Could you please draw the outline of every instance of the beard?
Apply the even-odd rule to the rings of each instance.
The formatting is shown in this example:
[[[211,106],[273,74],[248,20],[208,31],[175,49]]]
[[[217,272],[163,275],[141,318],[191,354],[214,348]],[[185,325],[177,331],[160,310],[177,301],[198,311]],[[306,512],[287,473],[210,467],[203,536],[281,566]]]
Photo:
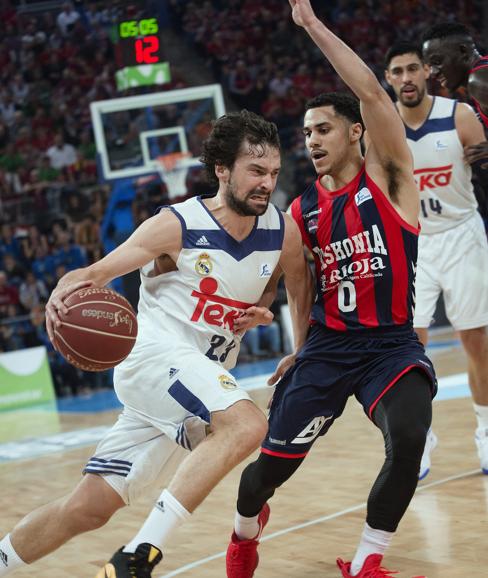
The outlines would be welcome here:
[[[403,98],[403,94],[401,92],[399,98],[402,104],[403,105],[409,108],[414,108],[418,106],[422,101],[426,93],[426,92],[425,88],[421,90],[417,88],[417,98],[414,100],[407,100]]]
[[[269,203],[269,199],[263,207],[255,207],[250,203],[249,199],[252,195],[257,194],[264,195],[259,189],[254,189],[247,193],[243,199],[238,198],[236,194],[236,189],[232,181],[227,185],[226,195],[226,199],[228,207],[237,214],[241,216],[261,216],[266,212]]]

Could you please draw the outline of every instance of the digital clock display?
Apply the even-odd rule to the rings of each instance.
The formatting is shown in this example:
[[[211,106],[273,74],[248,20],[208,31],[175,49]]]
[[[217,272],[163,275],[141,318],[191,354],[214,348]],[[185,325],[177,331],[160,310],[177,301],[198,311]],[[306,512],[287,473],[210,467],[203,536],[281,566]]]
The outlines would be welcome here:
[[[158,34],[159,30],[159,26],[156,18],[148,18],[150,19],[124,21],[119,23],[119,38],[130,38]]]
[[[139,65],[160,63],[164,60],[162,52],[161,40],[159,34],[160,30],[158,22],[156,18],[146,18],[148,19],[122,21],[118,25],[117,57],[118,63],[120,68]]]

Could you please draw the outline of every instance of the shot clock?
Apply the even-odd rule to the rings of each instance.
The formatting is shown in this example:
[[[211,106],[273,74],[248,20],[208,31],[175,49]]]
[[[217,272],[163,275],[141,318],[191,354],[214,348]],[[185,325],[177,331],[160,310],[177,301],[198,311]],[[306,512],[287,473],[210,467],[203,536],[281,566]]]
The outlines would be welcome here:
[[[133,66],[144,64],[154,64],[163,61],[159,24],[156,18],[149,18],[140,20],[129,20],[118,23],[118,55],[120,67]]]
[[[169,66],[164,57],[161,39],[161,30],[157,18],[134,19],[121,21],[117,24],[116,56],[119,70],[116,75],[118,90],[124,90],[131,87],[155,84],[163,84],[170,81]]]

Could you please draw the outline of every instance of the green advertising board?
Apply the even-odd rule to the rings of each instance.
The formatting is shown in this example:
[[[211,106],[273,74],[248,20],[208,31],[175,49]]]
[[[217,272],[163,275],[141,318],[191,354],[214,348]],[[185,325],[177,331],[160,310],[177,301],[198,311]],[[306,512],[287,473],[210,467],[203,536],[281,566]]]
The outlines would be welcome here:
[[[0,354],[0,442],[30,436],[52,433],[59,431],[59,420],[56,405],[56,398],[46,350],[43,346]]]
[[[165,84],[171,81],[170,69],[168,61],[163,63],[149,64],[126,67],[116,72],[116,84],[119,91],[131,88],[144,86]]]

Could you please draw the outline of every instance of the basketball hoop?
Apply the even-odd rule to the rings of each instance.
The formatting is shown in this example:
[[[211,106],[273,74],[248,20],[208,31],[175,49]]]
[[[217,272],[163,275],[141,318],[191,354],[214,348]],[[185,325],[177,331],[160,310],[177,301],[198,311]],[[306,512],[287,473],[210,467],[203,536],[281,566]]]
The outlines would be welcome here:
[[[189,152],[175,152],[160,156],[154,159],[155,165],[162,179],[167,186],[169,198],[172,199],[187,194],[186,179],[189,167],[184,161],[191,156]]]

